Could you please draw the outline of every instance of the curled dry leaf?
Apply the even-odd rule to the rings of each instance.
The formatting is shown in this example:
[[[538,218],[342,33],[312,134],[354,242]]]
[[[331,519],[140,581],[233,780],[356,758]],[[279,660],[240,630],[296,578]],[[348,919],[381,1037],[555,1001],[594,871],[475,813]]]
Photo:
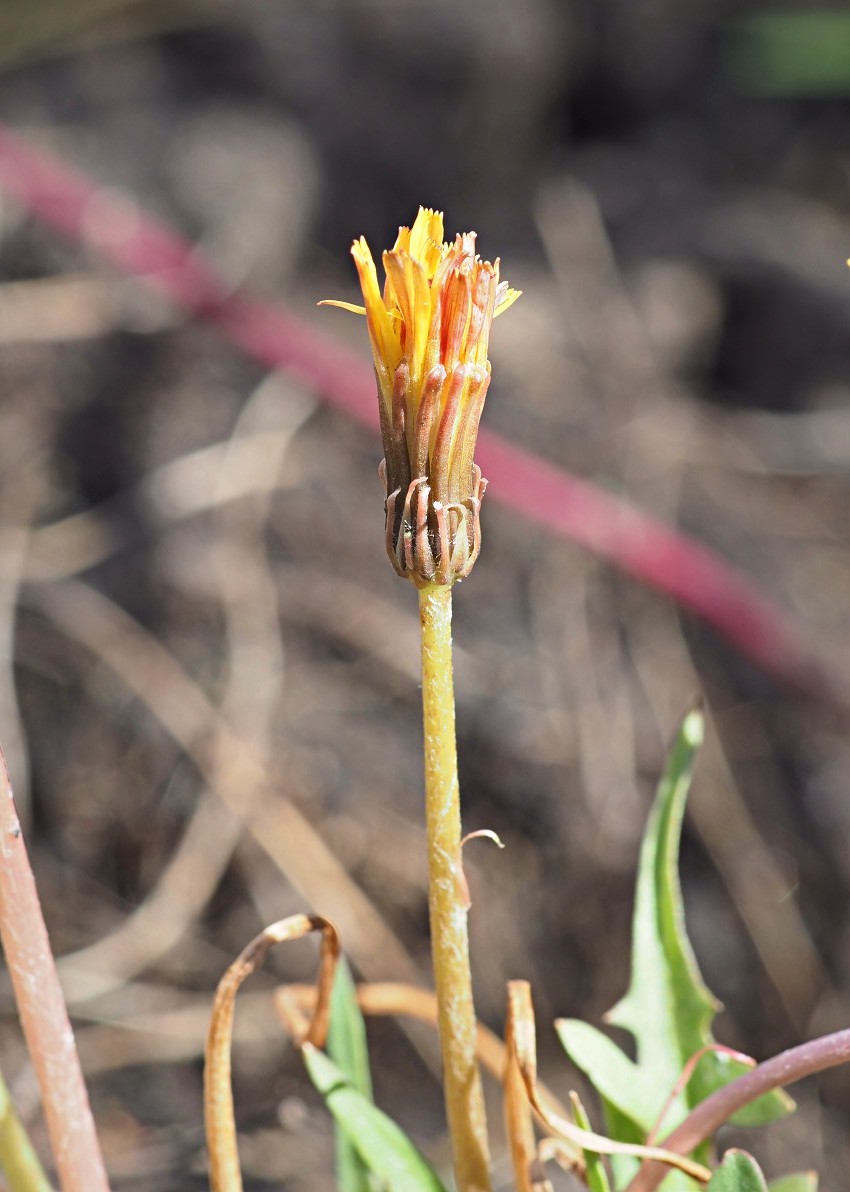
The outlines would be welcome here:
[[[711,1174],[705,1167],[683,1156],[661,1148],[622,1143],[583,1129],[544,1102],[537,1085],[536,1058],[536,1028],[529,984],[525,981],[513,981],[508,983],[508,1035],[512,1039],[515,1059],[523,1080],[528,1098],[537,1116],[554,1136],[581,1149],[602,1154],[629,1154],[639,1158],[652,1159],[679,1169],[700,1182],[707,1182]]]
[[[509,1143],[516,1187],[516,1192],[551,1192],[551,1184],[546,1178],[538,1154],[531,1113],[530,1103],[516,1058],[516,1050],[513,1035],[513,1021],[509,1015],[506,1027],[506,1044],[507,1054],[504,1067],[503,1086],[505,1126]],[[580,1173],[582,1165],[572,1152],[569,1157],[569,1169]]]
[[[204,1093],[205,1120],[212,1192],[242,1192],[243,1186],[239,1164],[231,1081],[231,1046],[236,995],[243,981],[260,967],[270,949],[276,944],[296,940],[316,931],[322,932],[320,965],[314,996],[314,1007],[311,1019],[289,1024],[297,1045],[307,1042],[322,1047],[327,1033],[330,999],[340,946],[338,932],[330,921],[319,916],[299,914],[274,923],[259,934],[230,966],[219,983],[214,1000],[205,1054]]]
[[[362,1013],[368,1016],[411,1017],[437,1029],[437,1003],[434,991],[400,982],[360,983],[356,988],[357,1001]],[[502,1082],[508,1059],[508,1050],[505,1043],[485,1025],[477,1023],[476,1058],[497,1082]],[[316,990],[314,986],[292,984],[275,990],[276,1007],[285,1027],[289,1030],[290,1015],[295,1015],[292,1021],[297,1024],[299,1020],[298,1015],[311,1010],[315,1004]],[[538,1082],[538,1091],[547,1104],[557,1113],[566,1115],[566,1111],[557,1098],[542,1082]]]
[[[485,1026],[478,1022],[476,1049],[478,1062],[503,1086],[506,1102],[505,1109],[518,1192],[548,1192],[549,1184],[543,1173],[529,1119],[529,1100],[516,1064],[510,1064],[511,1047]],[[437,1029],[437,1000],[433,991],[403,983],[362,983],[355,989],[361,1012],[370,1016],[412,1017]],[[299,1026],[317,1002],[315,986],[291,985],[275,990],[275,1004],[286,1029],[296,1037]],[[558,1145],[558,1158],[568,1170],[580,1170],[582,1163],[581,1152],[572,1142],[564,1141]],[[554,1094],[539,1082],[538,1093],[552,1111],[563,1116],[567,1113]]]

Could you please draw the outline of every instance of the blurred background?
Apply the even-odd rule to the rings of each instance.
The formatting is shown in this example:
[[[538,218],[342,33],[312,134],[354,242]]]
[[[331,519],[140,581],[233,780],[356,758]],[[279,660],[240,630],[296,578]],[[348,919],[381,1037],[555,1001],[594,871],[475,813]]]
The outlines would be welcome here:
[[[751,576],[840,678],[850,665],[850,272],[850,13],[807,4],[606,0],[322,0],[306,5],[287,0],[6,0],[0,9],[0,120],[194,241],[232,286],[281,303],[367,357],[363,322],[314,305],[325,296],[357,300],[348,245],[363,232],[377,254],[422,203],[445,210],[447,233],[470,228],[524,297],[494,329],[488,427],[692,534]],[[357,975],[427,981],[416,602],[384,558],[378,440],[289,376],[267,373],[224,339],[0,195],[0,726],[116,1189],[179,1192],[205,1188],[200,1059],[212,989],[228,963],[265,923],[305,908],[336,917]],[[460,765],[466,829],[496,829],[507,850],[477,840],[466,851],[479,1014],[500,1031],[507,978],[533,980],[544,1075],[561,1092],[577,1083],[547,1024],[558,1014],[598,1021],[626,989],[632,892],[639,839],[666,747],[688,702],[702,694],[710,722],[685,828],[683,881],[689,926],[707,981],[724,1003],[720,1039],[760,1058],[850,1019],[850,704],[784,688],[665,598],[487,498],[482,558],[455,598]],[[233,1063],[246,1189],[331,1189],[331,1126],[274,1017],[268,993],[276,981],[310,979],[316,950],[304,943],[277,954],[244,991]],[[849,1164],[850,1074],[840,1070],[801,1090],[797,1117],[746,1141],[773,1175],[813,1165],[838,1189]],[[370,1026],[377,1097],[438,1163],[447,1157],[432,1045],[383,1021]],[[39,1142],[37,1100],[6,981],[0,984],[0,1064]],[[504,1151],[496,1153],[499,1188],[510,1187]]]

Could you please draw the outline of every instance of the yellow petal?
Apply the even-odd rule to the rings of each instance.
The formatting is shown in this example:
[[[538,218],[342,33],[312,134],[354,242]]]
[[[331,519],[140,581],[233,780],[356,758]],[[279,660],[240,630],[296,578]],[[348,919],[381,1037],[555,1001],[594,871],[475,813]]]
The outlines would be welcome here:
[[[392,373],[401,359],[401,347],[391,319],[384,304],[378,285],[377,275],[373,259],[365,238],[361,237],[352,247],[352,253],[357,269],[364,298],[366,314],[373,345],[373,353],[382,360],[385,367]]]
[[[494,314],[495,317],[507,310],[521,296],[522,291],[510,288],[508,288],[505,292],[497,297],[497,303]]]
[[[406,226],[401,226],[398,231],[398,235],[392,250],[394,252],[408,252],[410,247],[411,229]]]
[[[411,256],[422,264],[427,277],[432,277],[442,255],[443,221],[442,213],[421,206],[411,231],[408,249]]]
[[[321,300],[316,304],[319,306],[328,306],[337,307],[359,315],[366,315],[366,310],[365,306],[361,306],[340,300]]]
[[[402,339],[404,355],[410,364],[412,385],[415,389],[422,374],[431,316],[431,296],[429,284],[422,264],[406,253],[386,252],[383,256],[383,262],[401,313],[403,329]]]

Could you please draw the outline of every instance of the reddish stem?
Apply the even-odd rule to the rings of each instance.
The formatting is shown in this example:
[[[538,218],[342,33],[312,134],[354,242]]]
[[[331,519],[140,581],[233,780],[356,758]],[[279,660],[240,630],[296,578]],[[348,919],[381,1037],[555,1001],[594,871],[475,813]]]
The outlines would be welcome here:
[[[0,936],[14,991],[23,1030],[39,1084],[52,1149],[63,1192],[108,1192],[108,1183],[73,1036],[16,809],[4,757],[0,751]]]
[[[807,1042],[771,1058],[719,1090],[696,1106],[684,1122],[667,1136],[660,1145],[685,1156],[713,1136],[736,1112],[771,1090],[791,1084],[807,1076],[850,1061],[850,1028]],[[651,1162],[644,1165],[628,1186],[625,1192],[653,1192],[669,1172],[669,1168],[659,1163]]]
[[[140,277],[183,308],[214,325],[243,352],[270,367],[286,369],[348,415],[374,429],[377,423],[374,374],[365,360],[279,306],[232,291],[197,249],[144,214],[130,199],[100,187],[53,156],[0,125],[0,186],[32,215],[93,250],[123,272]],[[691,610],[765,671],[783,681],[846,707],[848,700],[827,661],[820,659],[788,618],[743,574],[708,549],[599,488],[484,430],[480,433],[478,460],[493,496],[546,527],[602,557]]]
[[[697,615],[763,669],[786,683],[840,703],[846,702],[826,662],[817,657],[791,621],[747,577],[708,548],[660,522],[625,501],[588,482],[570,474],[489,432],[480,432],[478,462],[501,501],[609,561],[642,582],[666,594]]]

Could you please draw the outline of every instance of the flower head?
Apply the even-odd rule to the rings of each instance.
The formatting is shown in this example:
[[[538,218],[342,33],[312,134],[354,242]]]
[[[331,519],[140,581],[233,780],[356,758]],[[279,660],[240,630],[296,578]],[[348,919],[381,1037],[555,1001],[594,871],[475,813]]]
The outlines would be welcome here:
[[[384,460],[381,473],[386,486],[386,530],[388,554],[398,572],[418,585],[449,584],[469,574],[480,547],[479,510],[486,483],[473,460],[478,425],[490,377],[488,346],[492,319],[513,303],[520,294],[499,280],[499,261],[483,262],[475,253],[475,232],[459,234],[452,244],[443,241],[443,214],[421,207],[412,228],[400,227],[396,244],[382,256],[386,279],[382,292],[370,248],[362,237],[351,247],[366,305],[330,302],[366,316],[377,378]]]

